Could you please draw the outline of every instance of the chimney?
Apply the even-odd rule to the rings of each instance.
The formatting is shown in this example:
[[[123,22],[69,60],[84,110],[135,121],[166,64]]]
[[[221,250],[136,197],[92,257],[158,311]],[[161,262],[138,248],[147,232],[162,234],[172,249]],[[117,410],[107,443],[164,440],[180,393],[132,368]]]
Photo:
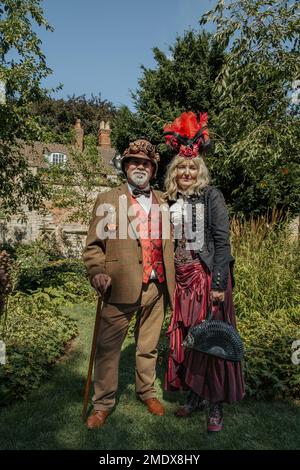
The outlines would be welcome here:
[[[103,149],[109,149],[111,148],[111,144],[110,135],[111,131],[109,122],[107,122],[101,121],[98,133],[98,146]]]
[[[79,119],[77,119],[75,125],[74,124],[75,134],[75,148],[80,151],[82,152],[83,150],[83,144],[84,132],[81,126],[81,120]]]

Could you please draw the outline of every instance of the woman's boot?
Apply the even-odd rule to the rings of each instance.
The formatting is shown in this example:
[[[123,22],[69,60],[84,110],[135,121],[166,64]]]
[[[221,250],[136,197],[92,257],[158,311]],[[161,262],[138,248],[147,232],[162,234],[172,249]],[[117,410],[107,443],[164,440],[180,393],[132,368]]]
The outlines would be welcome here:
[[[202,399],[199,395],[192,391],[190,391],[188,395],[188,397],[186,403],[175,412],[175,416],[180,417],[186,417],[191,415],[194,411],[198,410],[203,411],[206,407],[208,403],[205,399]]]
[[[207,424],[207,431],[210,432],[218,432],[222,430],[223,424],[223,407],[222,402],[218,402],[220,403],[210,403]]]

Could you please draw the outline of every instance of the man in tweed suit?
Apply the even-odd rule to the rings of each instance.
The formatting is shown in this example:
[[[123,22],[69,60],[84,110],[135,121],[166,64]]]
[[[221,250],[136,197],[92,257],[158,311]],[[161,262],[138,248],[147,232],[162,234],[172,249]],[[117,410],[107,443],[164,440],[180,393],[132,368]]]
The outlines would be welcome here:
[[[164,415],[164,408],[155,396],[154,382],[156,375],[157,346],[167,302],[172,303],[175,284],[173,245],[169,235],[169,216],[167,207],[163,202],[161,192],[151,189],[150,180],[157,174],[158,156],[153,145],[145,139],[139,139],[132,143],[122,156],[122,168],[128,181],[119,187],[98,195],[94,208],[83,255],[84,260],[91,283],[104,300],[102,310],[95,357],[94,380],[93,412],[87,421],[87,428],[92,429],[102,427],[114,406],[118,383],[118,371],[121,348],[132,316],[137,312],[135,333],[136,349],[136,392],[139,399],[146,405],[149,412],[160,416]]]

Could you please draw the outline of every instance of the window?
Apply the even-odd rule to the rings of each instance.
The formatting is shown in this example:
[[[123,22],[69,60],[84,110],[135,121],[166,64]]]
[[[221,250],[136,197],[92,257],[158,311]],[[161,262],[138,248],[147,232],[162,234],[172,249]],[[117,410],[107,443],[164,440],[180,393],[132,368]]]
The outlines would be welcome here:
[[[51,154],[47,156],[48,162],[54,165],[60,165],[65,163],[67,159],[67,157],[65,154],[61,153],[51,153]]]

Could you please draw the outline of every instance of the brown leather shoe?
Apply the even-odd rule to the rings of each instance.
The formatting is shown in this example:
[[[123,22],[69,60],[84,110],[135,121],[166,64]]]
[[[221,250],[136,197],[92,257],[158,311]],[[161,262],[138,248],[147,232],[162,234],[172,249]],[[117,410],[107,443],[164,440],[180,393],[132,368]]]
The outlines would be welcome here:
[[[87,428],[90,429],[94,429],[102,427],[105,423],[107,418],[110,413],[109,411],[101,410],[97,410],[99,411],[94,410],[87,420]]]
[[[163,406],[157,398],[150,398],[146,400],[143,400],[143,403],[146,405],[149,412],[155,415],[162,416],[165,414],[165,411]]]

